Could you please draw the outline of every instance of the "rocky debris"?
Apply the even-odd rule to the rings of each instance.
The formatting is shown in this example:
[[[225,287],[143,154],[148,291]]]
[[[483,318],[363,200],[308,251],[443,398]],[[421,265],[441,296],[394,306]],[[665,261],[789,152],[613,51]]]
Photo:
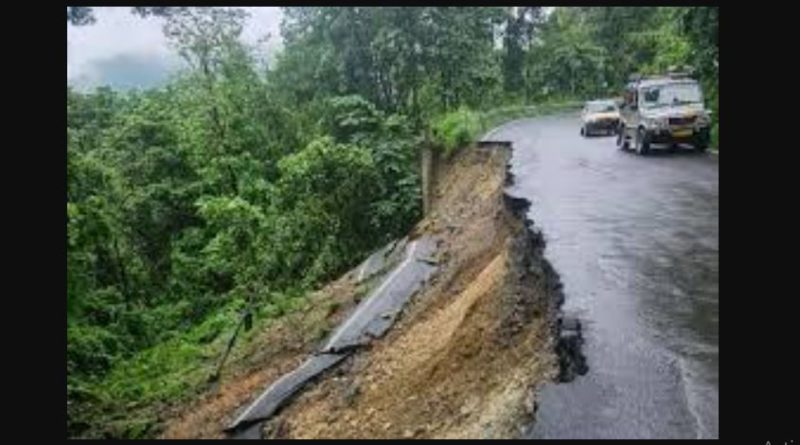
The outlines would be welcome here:
[[[289,433],[289,429],[288,422],[283,419],[274,419],[265,422],[262,431],[262,437],[266,439],[282,439],[287,438]]]
[[[585,375],[588,371],[588,366],[585,357],[582,352],[583,339],[580,321],[576,318],[570,317],[559,318],[558,329],[558,338],[556,346],[556,351],[559,361],[559,374],[558,378],[559,382],[564,383],[572,381],[579,375]]]
[[[353,382],[353,383],[349,385],[344,395],[345,405],[351,405],[356,398],[357,398],[361,391],[360,387],[357,383]]]
[[[558,276],[542,255],[544,240],[527,219],[529,201],[508,196],[503,185],[514,179],[507,176],[510,152],[492,148],[465,150],[444,165],[431,215],[413,230],[405,247],[387,246],[383,252],[413,250],[415,261],[397,263],[413,268],[439,268],[400,314],[389,315],[393,308],[370,304],[370,321],[363,326],[356,323],[347,327],[380,339],[369,341],[370,348],[347,348],[362,338],[344,334],[324,352],[358,352],[339,365],[342,371],[349,362],[360,364],[349,368],[344,379],[321,378],[276,415],[290,422],[292,438],[446,438],[515,437],[520,427],[530,423],[535,407],[535,389],[555,374],[559,358],[550,346],[557,343],[560,326],[555,320],[560,291]],[[358,275],[364,278],[382,262],[381,253],[361,265]],[[397,317],[400,325],[382,335],[384,328]],[[436,245],[433,249],[417,240],[427,237]],[[388,283],[383,290],[393,293],[400,288]],[[376,285],[372,278],[364,286]]]

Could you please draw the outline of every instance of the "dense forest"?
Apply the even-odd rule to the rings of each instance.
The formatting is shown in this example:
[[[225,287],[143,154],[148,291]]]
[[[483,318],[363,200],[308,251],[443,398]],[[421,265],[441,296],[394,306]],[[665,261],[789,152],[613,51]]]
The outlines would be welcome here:
[[[163,19],[165,34],[187,66],[164,87],[124,92],[103,88],[83,93],[67,87],[67,427],[69,436],[150,436],[155,417],[129,414],[146,407],[170,403],[198,391],[244,312],[255,326],[296,309],[310,291],[358,263],[373,249],[407,232],[421,214],[418,156],[422,145],[453,147],[469,141],[482,128],[479,119],[493,110],[616,95],[632,72],[657,72],[673,65],[691,65],[704,86],[707,102],[717,119],[718,75],[717,8],[595,7],[556,8],[548,12],[539,7],[445,8],[284,7],[283,48],[268,68],[258,63],[240,37],[246,13],[227,8],[132,8],[144,20]],[[92,8],[74,7],[67,10],[68,26],[93,26]],[[119,412],[129,412],[123,421],[110,420]]]

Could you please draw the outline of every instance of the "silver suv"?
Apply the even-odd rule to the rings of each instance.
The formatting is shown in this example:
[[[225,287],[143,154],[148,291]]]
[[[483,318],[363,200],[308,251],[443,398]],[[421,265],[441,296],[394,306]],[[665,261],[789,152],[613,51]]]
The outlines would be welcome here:
[[[652,144],[667,144],[671,150],[682,144],[691,144],[696,150],[705,151],[710,143],[711,112],[704,106],[701,88],[698,82],[683,74],[670,74],[648,78],[634,78],[627,86],[620,110],[621,120],[617,140],[617,144],[620,149],[627,150],[632,146],[636,152],[643,155],[648,153]]]

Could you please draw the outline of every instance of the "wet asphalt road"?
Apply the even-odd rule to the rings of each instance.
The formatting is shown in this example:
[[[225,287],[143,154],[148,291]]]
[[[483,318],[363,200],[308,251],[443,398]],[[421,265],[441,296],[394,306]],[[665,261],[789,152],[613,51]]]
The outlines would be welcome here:
[[[589,372],[570,383],[546,386],[539,395],[539,410],[530,438],[718,438],[718,158],[708,154],[655,152],[646,158],[616,149],[614,136],[581,138],[577,113],[515,121],[492,132],[484,139],[513,141],[512,169],[516,181],[508,193],[531,200],[530,218],[544,233],[547,244],[545,253],[561,276],[566,296],[563,312],[579,317],[583,323]]]

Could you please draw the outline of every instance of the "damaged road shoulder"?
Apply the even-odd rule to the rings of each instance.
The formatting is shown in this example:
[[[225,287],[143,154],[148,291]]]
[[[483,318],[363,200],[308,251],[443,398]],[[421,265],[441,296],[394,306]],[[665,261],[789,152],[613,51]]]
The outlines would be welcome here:
[[[349,355],[375,338],[380,338],[391,327],[400,311],[409,299],[426,281],[437,269],[429,260],[435,249],[435,241],[430,237],[422,237],[405,245],[405,256],[401,263],[391,270],[378,288],[373,291],[369,297],[361,302],[350,316],[331,336],[319,352],[308,359],[296,369],[284,375],[272,384],[226,428],[226,432],[234,438],[251,438],[255,435],[260,424],[271,417],[308,383],[343,360]],[[391,244],[390,249],[394,248],[396,242]]]
[[[261,438],[265,429],[282,438],[477,438],[518,438],[534,420],[538,387],[550,381],[566,382],[589,370],[581,351],[581,324],[560,314],[564,298],[558,274],[544,257],[544,239],[528,217],[529,201],[509,195],[506,187],[512,185],[510,144],[485,143],[462,150],[440,167],[430,215],[419,223],[412,236],[378,250],[352,273],[359,282],[374,275],[376,286],[302,365],[276,380],[227,427],[228,434],[236,438]]]

